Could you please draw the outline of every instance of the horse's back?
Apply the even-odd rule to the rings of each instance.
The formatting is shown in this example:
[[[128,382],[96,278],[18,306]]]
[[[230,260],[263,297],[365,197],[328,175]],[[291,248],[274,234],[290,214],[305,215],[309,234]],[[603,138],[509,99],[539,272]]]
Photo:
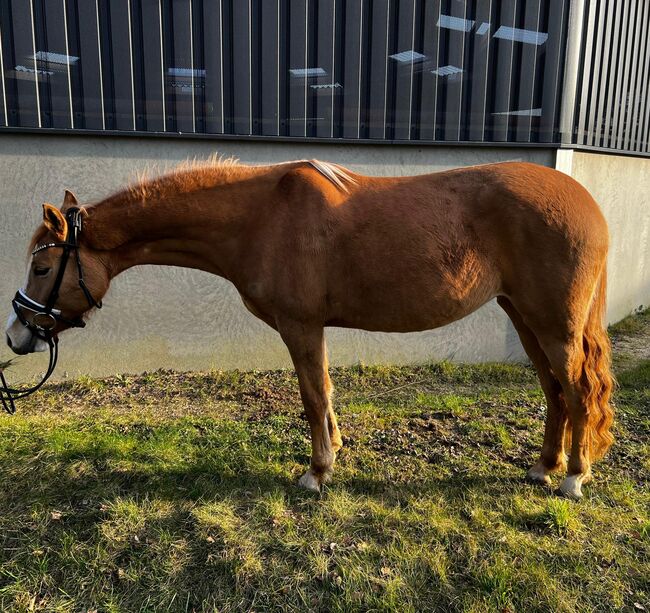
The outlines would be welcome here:
[[[309,245],[296,261],[303,272],[293,276],[293,286],[286,291],[300,291],[301,283],[311,291],[300,300],[325,301],[325,318],[329,324],[387,331],[410,331],[437,327],[464,317],[497,295],[512,295],[513,291],[551,291],[555,278],[563,277],[567,286],[571,283],[572,262],[579,266],[591,252],[606,252],[607,230],[602,215],[590,195],[573,179],[552,169],[525,163],[498,163],[411,177],[375,178],[356,175],[346,195],[329,188],[311,202],[294,203],[295,208],[306,213],[293,229],[293,245]]]

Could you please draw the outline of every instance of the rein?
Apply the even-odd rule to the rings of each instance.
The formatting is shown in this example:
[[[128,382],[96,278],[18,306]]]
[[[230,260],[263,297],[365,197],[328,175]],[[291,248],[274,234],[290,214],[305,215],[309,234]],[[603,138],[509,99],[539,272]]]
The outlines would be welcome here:
[[[18,290],[11,304],[19,321],[37,337],[48,344],[50,354],[48,368],[41,381],[32,387],[22,388],[12,388],[8,386],[4,373],[0,368],[0,402],[7,413],[15,414],[15,401],[28,396],[40,389],[50,377],[55,369],[58,359],[58,336],[53,332],[58,322],[71,327],[83,328],[86,324],[81,318],[69,319],[63,317],[60,309],[54,308],[57,300],[71,252],[75,253],[78,278],[78,283],[90,307],[102,308],[102,303],[93,298],[84,281],[83,270],[79,254],[79,236],[83,227],[80,208],[72,207],[66,213],[68,228],[65,242],[48,243],[36,247],[32,252],[32,256],[45,249],[58,248],[63,249],[57,275],[45,305],[41,304],[29,297],[23,289]],[[30,311],[35,314],[29,322],[22,311]]]

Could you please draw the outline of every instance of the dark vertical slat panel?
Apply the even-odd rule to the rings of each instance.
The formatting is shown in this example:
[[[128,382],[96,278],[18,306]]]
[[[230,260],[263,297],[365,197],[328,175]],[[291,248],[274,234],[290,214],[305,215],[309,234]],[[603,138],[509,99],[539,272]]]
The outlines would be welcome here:
[[[232,7],[233,29],[234,36],[232,42],[233,54],[232,58],[233,68],[233,94],[234,118],[233,122],[234,132],[238,134],[251,134],[251,82],[250,59],[250,5],[248,0],[235,0]]]
[[[3,33],[5,29],[6,25],[3,19],[3,14],[0,9],[0,87],[1,89],[0,94],[2,97],[0,101],[0,123],[4,126],[8,125],[7,118],[7,112],[6,91],[4,69],[4,56],[3,41],[4,37]]]
[[[115,116],[115,102],[112,57],[111,26],[110,19],[110,6],[108,2],[97,0],[99,25],[98,27],[101,65],[100,74],[102,78],[102,94],[104,114],[104,123],[105,129],[112,130],[116,129]]]
[[[415,140],[419,140],[419,121],[421,113],[421,100],[422,94],[423,74],[428,60],[425,56],[413,68],[410,115],[409,138]],[[426,0],[414,0],[414,17],[413,48],[416,52],[423,55],[424,5]]]
[[[588,84],[589,88],[585,95],[583,88],[583,97],[588,96],[588,115],[586,119],[584,142],[587,145],[592,145],[596,134],[596,123],[598,120],[597,110],[598,106],[598,96],[602,80],[605,70],[602,63],[603,43],[605,35],[605,29],[607,17],[606,12],[606,0],[601,0],[595,4],[597,8],[595,19],[595,27],[594,34],[595,44],[592,48],[593,57],[591,74],[591,78]]]
[[[1,3],[4,24],[8,24],[3,33],[5,76],[5,85],[7,89],[7,100],[9,120],[9,125],[25,127],[40,127],[38,86],[34,56],[31,2],[24,0],[11,0]]]
[[[306,136],[306,118],[307,76],[290,72],[294,70],[307,70],[307,33],[306,28],[308,0],[287,0],[287,8],[289,15],[289,70],[287,76],[289,88],[289,136]]]
[[[344,24],[343,66],[342,83],[343,89],[341,99],[342,107],[342,125],[341,136],[348,138],[358,138],[360,127],[361,64],[362,56],[363,4],[364,0],[347,0],[343,3],[344,19],[341,20]]]
[[[639,133],[638,129],[641,118],[641,101],[643,98],[644,87],[647,83],[648,66],[645,63],[648,53],[647,44],[648,46],[648,24],[650,17],[648,13],[649,3],[642,1],[641,6],[639,37],[636,51],[637,59],[633,103],[633,112],[631,120],[631,127],[629,135],[629,141],[626,141],[626,148],[632,151],[637,150],[638,135]]]
[[[260,133],[267,135],[279,135],[279,63],[280,59],[279,24],[280,15],[279,4],[276,0],[259,0],[261,23],[260,33],[261,39],[260,63],[261,79],[261,88],[259,93],[260,103]],[[286,75],[281,75],[284,80]]]
[[[44,65],[40,65],[34,56],[35,65],[38,71],[37,76],[40,120],[40,127],[52,128],[51,94],[50,79],[55,76],[54,72],[44,68]],[[29,0],[31,4],[34,30],[34,52],[47,49],[46,31],[44,11],[44,4],[45,0]]]
[[[190,5],[191,11],[192,45],[192,58],[194,74],[193,100],[194,118],[194,131],[198,133],[206,133],[205,97],[205,35],[210,36],[210,32],[205,29],[205,24],[203,18],[203,8],[204,0],[192,0]],[[207,3],[212,3],[214,0],[207,0]]]
[[[473,47],[471,61],[472,70],[471,75],[471,95],[469,104],[468,129],[468,137],[470,141],[483,141],[485,137],[485,129],[488,67],[490,50],[490,41],[495,28],[491,21],[492,0],[477,0],[476,7]],[[481,29],[482,24],[489,24]]]
[[[586,28],[583,34],[582,47],[583,60],[579,74],[579,91],[576,97],[578,106],[576,114],[576,143],[585,145],[587,129],[586,121],[590,100],[590,92],[594,79],[594,75],[592,70],[595,39],[595,30],[598,8],[598,2],[592,3],[587,3],[585,7],[585,22]]]
[[[448,58],[449,48],[449,30],[441,26],[441,20],[446,18],[449,14],[452,0],[441,0],[440,5],[440,15],[436,23],[436,29],[439,31],[437,59],[439,70],[433,72],[436,79],[436,110],[433,139],[438,140],[444,140],[444,128],[447,108],[446,110],[447,75],[444,72],[449,64]]]
[[[104,129],[105,125],[105,118],[101,48],[101,38],[99,28],[99,17],[98,0],[94,2],[87,2],[83,0],[77,0],[77,6],[79,29],[79,47],[80,57],[79,70],[73,73],[73,92],[75,88],[75,79],[78,80],[82,95],[83,123],[86,128],[95,130]]]
[[[542,114],[540,120],[540,142],[555,142],[556,138],[559,115],[558,111],[563,73],[562,57],[565,44],[566,20],[566,0],[553,0],[549,3],[548,26],[548,38],[546,42],[546,49],[542,88]]]
[[[495,75],[494,100],[492,124],[492,141],[507,141],[510,121],[511,101],[512,75],[512,68],[514,48],[514,41],[504,38],[493,39],[496,67]],[[515,28],[516,0],[503,0],[500,4],[500,13],[498,27]]]
[[[165,131],[164,89],[162,47],[161,33],[162,25],[162,8],[159,0],[140,0],[137,7],[139,13],[141,29],[141,47],[139,51],[141,55],[141,77],[144,94],[143,115],[145,129],[151,131]]]
[[[637,150],[643,152],[650,152],[650,83],[646,76],[644,87],[644,95],[641,101],[641,114],[643,118],[640,122],[639,131],[639,141],[637,145]],[[645,46],[646,60],[646,75],[650,73],[649,66],[650,68],[650,23],[648,26],[648,38]]]
[[[595,118],[593,144],[600,147],[604,139],[604,128],[607,98],[607,94],[609,87],[609,80],[613,72],[611,63],[612,55],[611,43],[613,34],[613,27],[615,19],[614,4],[614,0],[602,0],[606,5],[607,10],[605,19],[606,23],[603,45],[603,52],[600,65],[603,71],[599,86],[596,117]]]
[[[80,68],[81,60],[71,62],[69,69],[70,87],[70,101],[72,117],[72,127],[76,129],[82,129],[85,127],[83,119],[83,93],[78,75]],[[66,0],[65,5],[66,16],[67,44],[69,55],[76,58],[81,58],[79,39],[79,26],[76,0]]]
[[[36,65],[47,74],[47,79],[42,80],[49,90],[50,112],[49,124],[55,128],[72,128],[72,117],[69,64],[65,63],[39,60]],[[61,55],[62,57],[69,56],[67,41],[67,27],[65,11],[63,0],[43,0],[43,14],[45,29],[45,40],[41,41],[43,45],[37,44],[37,51],[44,51]]]
[[[307,58],[306,65],[311,69],[318,68],[317,52],[318,46],[317,15],[318,0],[308,0],[307,5],[306,39],[307,43]],[[307,77],[305,96],[306,136],[315,136],[316,125],[316,101],[312,93],[311,85],[317,82],[320,77],[311,75]]]
[[[310,22],[311,29],[310,36],[315,36],[316,50],[314,66],[324,70],[326,74],[309,80],[308,96],[311,100],[315,118],[311,132],[320,137],[330,137],[332,133],[332,124],[333,102],[332,97],[334,82],[334,56],[333,52],[334,36],[334,18],[335,4],[334,0],[314,0],[314,6],[316,18],[316,23]],[[315,89],[317,85],[328,85],[332,87],[321,89]]]
[[[102,23],[100,19],[100,27],[106,28],[109,36],[110,53],[106,47],[103,54],[109,61],[108,65],[109,73],[104,72],[104,84],[108,80],[112,81],[110,90],[113,95],[114,122],[113,127],[118,130],[134,130],[133,81],[129,15],[130,4],[129,0],[109,0],[107,20]],[[108,92],[105,85],[104,90],[105,101]]]
[[[331,137],[338,138],[342,137],[343,117],[343,106],[342,101],[344,74],[344,41],[345,13],[344,8],[347,0],[335,0],[334,12],[333,53],[333,60],[334,64],[333,73],[333,82],[339,85],[332,90],[332,116]]]
[[[634,10],[636,3],[631,1],[624,3],[624,11],[621,29],[621,39],[619,49],[619,68],[615,93],[614,111],[612,121],[612,137],[611,146],[618,149],[620,145],[627,104],[627,92],[630,64],[631,44],[633,36],[634,18],[635,14]]]
[[[391,74],[388,81],[393,90],[392,97],[394,110],[392,114],[392,137],[396,139],[407,140],[411,138],[411,122],[414,63],[413,57],[409,60],[400,62],[395,59],[389,59]],[[394,47],[390,50],[393,54],[407,52],[415,52],[414,38],[415,26],[415,0],[402,0],[397,6],[397,29]]]
[[[11,20],[10,3],[0,3],[0,28],[2,51],[2,75],[4,102],[5,121],[7,126],[12,126],[19,125],[18,108],[16,85],[16,81],[12,76],[15,64],[14,57],[13,30]]]
[[[250,0],[250,7],[251,13],[250,24],[250,51],[251,89],[250,114],[251,134],[257,135],[261,135],[262,95],[262,34],[264,30],[269,30],[269,26],[262,23],[261,9],[262,9],[263,0]]]
[[[165,34],[170,36],[171,54],[165,63],[165,77],[175,121],[174,131],[183,132],[194,132],[194,74],[191,38],[191,15],[190,0],[173,0],[168,4],[170,18],[168,29]]]
[[[371,10],[369,27],[370,41],[369,76],[368,123],[368,138],[383,139],[385,135],[387,62],[388,42],[388,31],[390,0],[383,2],[376,2],[371,5]]]
[[[290,84],[291,78],[289,73],[290,63],[290,51],[289,36],[290,32],[287,0],[277,0],[279,16],[278,47],[278,112],[279,134],[285,136],[289,134],[290,122],[289,106]]]
[[[465,60],[464,55],[466,34],[464,30],[456,29],[449,29],[447,33],[448,45],[447,64],[455,69],[459,69],[462,71],[438,78],[443,78],[446,86],[445,107],[445,118],[442,134],[443,140],[456,141],[460,139],[463,83],[465,78]],[[466,19],[467,2],[450,2],[450,14],[453,18]]]
[[[620,4],[614,3],[614,21],[612,35],[612,41],[610,49],[608,84],[604,114],[604,123],[602,141],[602,146],[611,148],[613,140],[611,130],[612,117],[616,108],[616,86],[620,73],[620,57],[619,40],[622,16],[624,9]]]
[[[221,0],[222,38],[222,75],[223,127],[224,133],[233,134],[233,89],[232,84],[233,76],[232,53],[232,41],[233,37],[232,24],[232,0]]]
[[[438,78],[432,71],[439,69],[439,35],[440,31],[437,25],[441,12],[441,0],[426,0],[423,9],[422,53],[427,57],[422,67],[422,76],[418,122],[419,126],[418,135],[420,140],[433,140],[435,136],[435,130],[437,110],[437,98]]]
[[[131,0],[131,37],[133,72],[133,81],[135,120],[135,129],[139,131],[147,131],[146,118],[146,95],[144,77],[144,68],[143,29],[141,5],[142,0]]]
[[[224,133],[223,118],[223,80],[222,59],[223,55],[222,46],[222,0],[211,0],[203,3],[203,21],[205,30],[204,43],[205,87],[204,97],[205,103],[205,126],[208,133]]]
[[[100,42],[98,28],[98,13],[95,1],[77,0],[75,5],[78,19],[78,47],[80,59],[71,74],[73,94],[77,92],[72,102],[80,109],[82,125],[85,129],[100,130],[104,128],[104,116],[102,86],[102,74],[100,52]]]
[[[369,105],[371,86],[370,56],[371,42],[371,30],[372,26],[371,13],[371,0],[364,0],[361,6],[363,27],[361,29],[360,54],[361,59],[360,74],[359,120],[359,134],[360,138],[368,138],[369,128]]]
[[[645,109],[644,132],[645,148],[641,147],[641,151],[650,152],[650,91],[647,99],[646,97]]]
[[[398,11],[400,4],[400,0],[395,0],[388,5],[388,21],[386,51],[386,70],[384,111],[384,125],[385,123],[384,139],[394,139],[394,134],[396,83],[396,68],[395,63],[391,57],[397,50],[398,24]]]
[[[632,145],[632,149],[636,151],[641,151],[643,147],[643,131],[642,133],[644,115],[644,111],[649,103],[648,98],[649,80],[647,76],[650,71],[650,5],[644,2],[644,32],[640,47],[641,56],[639,66],[639,73],[640,87],[638,91],[636,108],[635,129]]]
[[[635,92],[637,72],[637,65],[641,51],[641,32],[643,5],[645,3],[636,3],[632,10],[636,9],[633,20],[631,18],[630,25],[634,24],[634,28],[630,33],[630,38],[628,42],[631,59],[631,64],[625,89],[624,88],[626,102],[625,107],[625,111],[621,118],[622,124],[619,129],[618,147],[624,150],[629,150],[630,138],[633,129],[633,125],[635,98]]]

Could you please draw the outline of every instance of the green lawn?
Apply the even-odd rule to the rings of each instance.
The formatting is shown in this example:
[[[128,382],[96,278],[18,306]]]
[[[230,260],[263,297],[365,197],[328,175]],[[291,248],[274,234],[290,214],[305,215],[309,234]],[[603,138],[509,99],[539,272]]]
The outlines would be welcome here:
[[[616,446],[595,469],[595,481],[576,504],[522,480],[540,448],[545,405],[531,368],[511,365],[335,368],[336,402],[345,443],[333,481],[319,498],[294,486],[309,461],[309,441],[292,372],[156,373],[96,380],[85,378],[51,387],[21,405],[15,417],[0,416],[0,609],[4,611],[504,611],[650,611],[650,361],[625,359],[618,370]]]

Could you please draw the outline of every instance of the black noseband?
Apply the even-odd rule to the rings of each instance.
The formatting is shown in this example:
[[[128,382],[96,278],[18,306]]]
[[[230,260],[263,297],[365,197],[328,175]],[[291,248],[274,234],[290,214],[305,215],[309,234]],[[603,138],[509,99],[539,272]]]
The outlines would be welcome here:
[[[0,372],[0,401],[7,412],[11,414],[15,412],[15,400],[26,397],[40,388],[50,377],[56,366],[58,355],[58,339],[54,331],[57,323],[72,327],[84,328],[86,323],[80,318],[69,319],[62,316],[61,310],[55,308],[55,306],[71,252],[75,253],[79,285],[90,307],[102,308],[102,303],[93,298],[84,281],[83,270],[79,254],[79,238],[82,228],[82,218],[80,208],[72,207],[65,213],[68,227],[65,242],[49,243],[38,246],[33,250],[32,255],[49,248],[59,248],[63,250],[57,274],[46,304],[41,304],[30,298],[23,289],[19,289],[11,303],[19,321],[37,337],[49,344],[50,354],[48,369],[40,383],[32,387],[20,389],[9,388],[1,369]],[[25,316],[24,310],[31,311],[33,315],[30,322]]]

